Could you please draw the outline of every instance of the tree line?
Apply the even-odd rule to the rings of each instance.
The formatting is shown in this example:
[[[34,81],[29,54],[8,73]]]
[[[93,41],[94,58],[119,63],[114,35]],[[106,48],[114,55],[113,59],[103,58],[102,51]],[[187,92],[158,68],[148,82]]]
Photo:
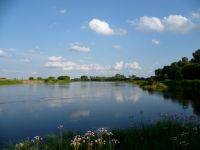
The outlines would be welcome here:
[[[136,77],[138,76],[132,75],[126,76],[122,74],[115,74],[115,75],[110,77],[100,76],[88,76],[84,75],[79,78],[75,78],[71,80],[76,81],[126,81],[137,80],[141,80],[145,78]]]
[[[158,80],[165,80],[167,79],[172,80],[187,79],[192,80],[196,79],[200,79],[200,48],[193,53],[192,54],[193,58],[190,60],[186,57],[184,57],[180,60],[176,62],[174,62],[169,65],[167,65],[162,68],[156,69],[155,72],[155,78]]]
[[[51,82],[64,81],[70,81],[70,77],[66,75],[64,76],[57,76],[59,77],[50,76],[46,78],[39,77],[35,78],[33,77],[29,77],[29,80],[44,80],[46,82]]]

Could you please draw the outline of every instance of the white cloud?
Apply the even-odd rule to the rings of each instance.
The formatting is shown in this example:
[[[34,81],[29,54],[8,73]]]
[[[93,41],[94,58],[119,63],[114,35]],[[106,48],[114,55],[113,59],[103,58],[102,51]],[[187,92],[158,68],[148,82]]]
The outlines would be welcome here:
[[[89,47],[81,46],[80,44],[76,43],[74,45],[73,43],[71,47],[70,48],[71,50],[81,52],[89,52],[91,49]]]
[[[117,49],[121,49],[121,46],[119,45],[112,45],[112,48]]]
[[[78,111],[76,112],[72,112],[74,113],[70,114],[70,117],[76,119],[87,117],[91,116],[90,115],[90,112],[88,111]]]
[[[113,67],[109,66],[105,66],[98,64],[89,64],[77,63],[72,61],[68,61],[63,59],[61,59],[62,57],[61,56],[57,57],[56,56],[52,56],[48,58],[49,61],[44,65],[45,67],[54,68],[59,68],[63,70],[81,71],[88,71],[105,72],[119,71],[124,70],[140,70],[141,68],[138,62],[135,62],[135,61],[131,63],[125,63],[122,61],[116,62],[114,66]],[[55,59],[57,58],[61,58],[59,59]]]
[[[56,62],[50,61],[45,64],[46,67],[55,68],[60,68],[64,70],[72,70],[87,71],[104,71],[109,69],[109,67],[105,67],[98,64],[81,64],[70,61],[58,61]]]
[[[48,58],[49,61],[54,62],[58,62],[63,60],[62,56],[52,56]]]
[[[125,68],[128,69],[132,69],[135,70],[133,69],[138,70],[142,69],[139,64],[139,63],[135,61],[131,63],[125,63]]]
[[[0,57],[5,57],[6,55],[6,53],[2,50],[0,48]]]
[[[120,29],[112,29],[109,24],[105,21],[98,19],[95,18],[93,19],[89,22],[89,25],[90,29],[94,31],[99,34],[104,35],[123,35],[127,34],[127,31],[124,29],[118,28]]]
[[[196,25],[191,21],[187,18],[183,16],[179,15],[169,15],[168,17],[164,17],[163,22],[165,25],[166,30],[169,31],[180,33],[188,33],[192,31],[195,27]]]
[[[19,60],[23,62],[26,63],[30,63],[30,59],[26,58]]]
[[[160,19],[156,17],[152,17],[145,16],[141,17],[137,22],[135,22],[136,29],[143,31],[149,31],[162,32],[164,30],[164,26]],[[133,24],[133,21],[129,21],[129,23]]]
[[[66,9],[62,9],[58,11],[60,14],[66,14]]]
[[[122,61],[118,61],[120,62],[116,62],[114,68],[116,70],[122,70],[124,65],[124,62]]]
[[[156,45],[159,45],[160,43],[160,41],[155,39],[152,39],[152,43]]]
[[[189,19],[183,16],[179,15],[172,15],[172,14],[168,16],[163,18],[163,19],[155,17],[152,17],[144,16],[139,19],[140,20],[134,21],[129,20],[128,22],[130,25],[134,25],[136,29],[140,30],[141,31],[146,31],[161,32],[166,31],[178,33],[185,34],[185,33],[189,33],[194,30],[197,26],[197,24],[196,24]],[[194,12],[193,17],[199,17],[197,13],[195,13]]]
[[[200,20],[200,9],[196,10],[198,11],[192,13],[191,15],[193,19]]]
[[[119,71],[120,70],[126,70],[124,69],[131,70],[140,70],[141,68],[138,62],[135,61],[131,63],[125,63],[122,61],[118,61],[120,62],[116,62],[114,68],[114,69]]]

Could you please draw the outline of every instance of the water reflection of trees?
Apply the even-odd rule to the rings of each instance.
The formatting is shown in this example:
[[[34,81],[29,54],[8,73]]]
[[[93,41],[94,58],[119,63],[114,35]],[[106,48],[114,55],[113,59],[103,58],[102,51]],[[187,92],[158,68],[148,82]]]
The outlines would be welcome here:
[[[171,87],[166,90],[161,92],[149,91],[147,91],[151,94],[158,94],[163,96],[165,98],[163,99],[174,101],[172,102],[177,102],[182,106],[185,108],[186,108],[191,104],[192,107],[195,114],[200,115],[200,89],[191,87],[186,87],[174,86],[176,87]]]

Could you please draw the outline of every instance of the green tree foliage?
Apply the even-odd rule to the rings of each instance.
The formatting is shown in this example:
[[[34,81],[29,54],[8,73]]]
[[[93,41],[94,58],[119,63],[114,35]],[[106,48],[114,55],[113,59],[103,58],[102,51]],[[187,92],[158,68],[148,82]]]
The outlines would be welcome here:
[[[46,79],[50,81],[55,81],[57,79],[55,77],[51,76],[50,76]]]
[[[57,79],[59,80],[70,81],[70,77],[68,76],[59,76]]]
[[[200,79],[200,63],[191,63],[185,66],[184,67],[182,70],[183,77],[186,79],[193,79],[191,80],[196,79]]]
[[[200,49],[199,49],[192,54],[193,56],[192,62],[196,63],[200,63]]]
[[[182,59],[177,62],[170,63],[172,64],[168,66],[164,66],[163,68],[156,69],[155,71],[155,75],[156,79],[160,80],[171,79],[169,80],[186,79],[200,79],[200,49],[199,49],[193,53],[193,58],[189,61],[187,57],[183,57]]]
[[[34,80],[34,77],[29,77],[29,80]]]
[[[37,77],[37,80],[43,80],[43,78],[41,77]]]
[[[81,81],[88,81],[88,76],[84,75],[82,76],[81,77]]]
[[[114,77],[115,80],[120,81],[124,81],[126,79],[125,75],[118,74],[117,73]]]

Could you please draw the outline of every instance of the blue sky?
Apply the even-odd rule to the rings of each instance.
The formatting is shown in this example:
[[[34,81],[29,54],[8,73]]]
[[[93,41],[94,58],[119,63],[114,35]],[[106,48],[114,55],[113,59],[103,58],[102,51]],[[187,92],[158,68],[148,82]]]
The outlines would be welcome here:
[[[199,48],[200,38],[200,4],[199,0],[153,0],[149,1],[141,0],[58,0],[1,0],[0,6],[0,77],[17,78],[26,78],[30,76],[38,77],[39,76],[43,77],[65,75],[69,75],[73,78],[82,75],[97,75],[108,76],[120,73],[127,75],[133,74],[146,77],[153,75],[155,69],[171,63],[178,60],[184,56],[191,58],[193,52]]]

